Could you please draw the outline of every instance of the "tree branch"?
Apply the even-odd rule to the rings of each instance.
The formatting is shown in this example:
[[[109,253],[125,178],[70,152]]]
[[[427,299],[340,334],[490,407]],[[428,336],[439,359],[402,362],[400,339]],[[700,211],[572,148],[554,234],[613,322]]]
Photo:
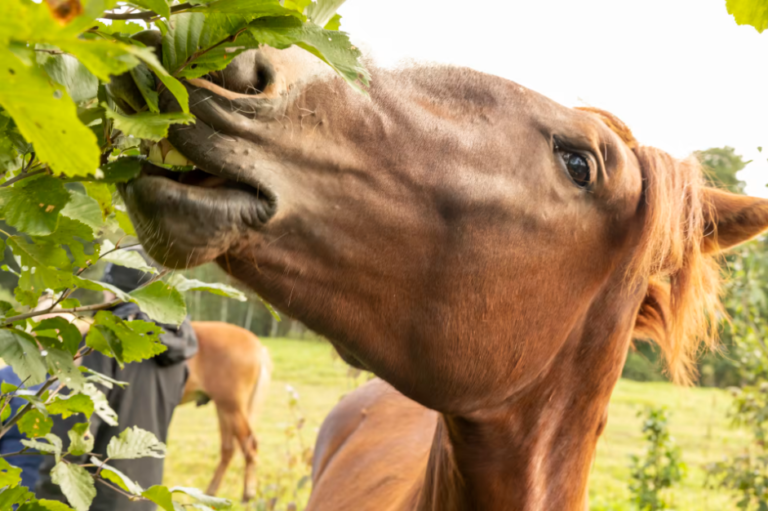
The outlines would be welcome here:
[[[105,12],[100,18],[115,20],[146,20],[160,16],[153,11],[140,11],[138,12],[115,13],[109,12]],[[172,7],[171,8],[171,13],[174,14],[193,7],[190,3],[183,3]]]
[[[30,172],[23,172],[16,176],[3,183],[0,187],[7,187],[19,181],[24,179],[47,171],[47,167]]]
[[[2,438],[33,406],[31,402],[25,405],[6,423],[5,423],[0,431],[0,438]],[[41,387],[35,395],[39,397],[59,379],[56,377],[50,377]]]

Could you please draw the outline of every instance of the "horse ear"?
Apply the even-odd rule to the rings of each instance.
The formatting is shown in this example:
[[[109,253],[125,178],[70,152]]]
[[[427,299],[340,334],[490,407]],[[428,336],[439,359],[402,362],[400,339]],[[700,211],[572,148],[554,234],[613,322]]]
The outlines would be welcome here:
[[[768,200],[736,194],[712,188],[704,188],[703,196],[704,210],[706,225],[701,249],[705,253],[714,253],[730,248],[754,238],[768,228]]]

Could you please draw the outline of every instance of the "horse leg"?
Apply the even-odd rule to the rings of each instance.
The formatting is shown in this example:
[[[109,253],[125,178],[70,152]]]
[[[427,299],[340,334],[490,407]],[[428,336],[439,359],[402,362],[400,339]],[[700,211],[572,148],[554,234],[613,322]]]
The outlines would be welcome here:
[[[235,447],[234,442],[234,418],[231,413],[220,410],[217,406],[217,412],[219,420],[221,442],[220,451],[220,461],[206,492],[207,494],[212,496],[217,493],[225,473],[229,465],[234,454]]]
[[[243,413],[239,413],[237,419],[237,424],[235,428],[235,434],[245,459],[244,482],[243,502],[248,502],[256,496],[256,460],[258,447],[258,443],[254,434],[248,422],[247,414]]]

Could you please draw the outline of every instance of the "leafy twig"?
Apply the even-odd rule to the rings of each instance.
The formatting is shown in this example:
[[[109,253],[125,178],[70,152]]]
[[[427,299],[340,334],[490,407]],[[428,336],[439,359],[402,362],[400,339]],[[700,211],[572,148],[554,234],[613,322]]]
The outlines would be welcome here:
[[[124,301],[121,299],[117,299],[112,301],[99,304],[62,309],[55,311],[58,314],[75,314],[81,312],[89,312],[107,309],[116,306]],[[42,315],[51,313],[53,309],[43,309],[45,310],[32,311],[14,316],[5,319],[4,326],[10,325],[14,322]]]
[[[9,421],[5,423],[0,431],[0,439],[33,407],[31,402],[23,406]],[[41,387],[35,395],[39,397],[43,395],[45,391],[49,389],[58,379],[57,377],[50,377]]]
[[[21,180],[43,173],[47,171],[47,167],[30,172],[24,171],[18,175],[10,179],[1,185],[0,187],[7,187]]]
[[[234,34],[227,37],[215,44],[200,52],[196,52],[192,57],[175,71],[173,73],[174,77],[175,76],[189,65],[195,61],[195,60],[221,45],[230,42],[235,42],[238,36],[246,30],[247,30],[247,27],[243,27]]]

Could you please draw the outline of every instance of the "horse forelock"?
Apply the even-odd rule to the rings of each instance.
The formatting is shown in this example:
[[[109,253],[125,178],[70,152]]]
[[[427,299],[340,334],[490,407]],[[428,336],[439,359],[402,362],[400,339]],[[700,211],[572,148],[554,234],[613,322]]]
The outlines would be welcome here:
[[[712,349],[716,344],[717,316],[722,310],[720,299],[720,273],[716,255],[702,253],[701,246],[706,230],[709,204],[703,198],[704,176],[700,163],[693,157],[679,160],[656,148],[639,145],[630,130],[620,119],[606,111],[590,107],[577,109],[597,115],[635,153],[644,180],[640,207],[644,216],[641,239],[629,269],[629,283],[648,281],[648,289],[636,321],[635,336],[639,338],[650,338],[658,344],[665,359],[668,372],[674,381],[688,385],[696,375],[695,362],[702,343]]]

